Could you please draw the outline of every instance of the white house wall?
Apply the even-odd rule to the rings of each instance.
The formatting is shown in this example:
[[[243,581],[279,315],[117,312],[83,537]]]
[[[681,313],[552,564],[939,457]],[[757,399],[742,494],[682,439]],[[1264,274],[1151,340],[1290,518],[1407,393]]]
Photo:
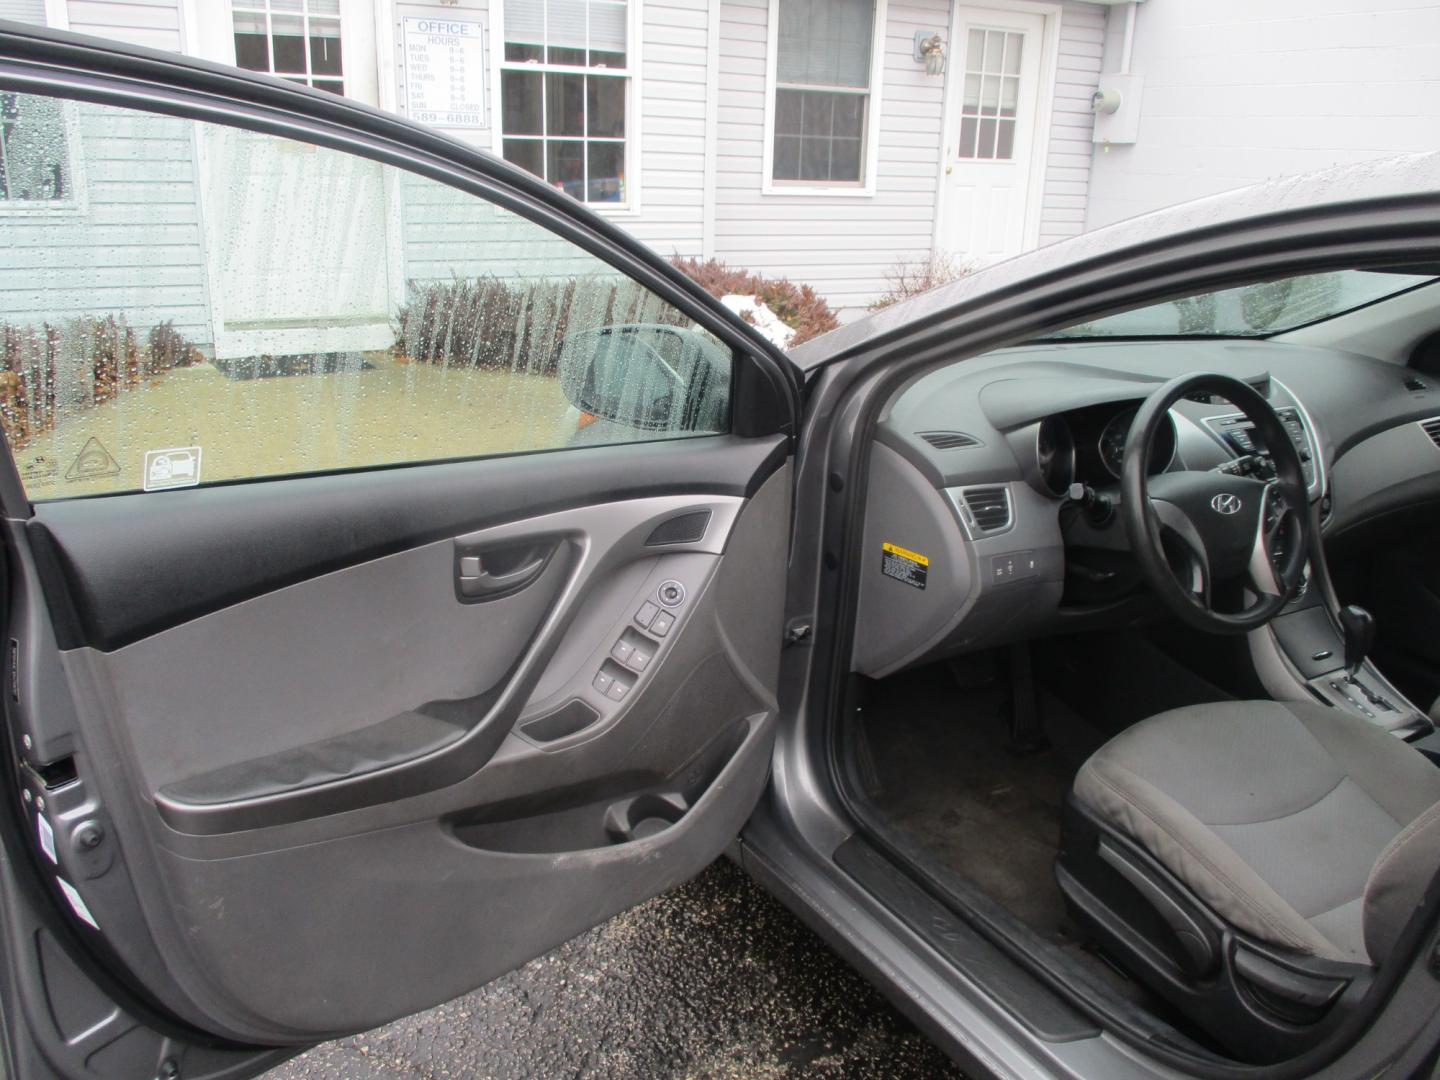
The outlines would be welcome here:
[[[1093,119],[1092,100],[1101,72],[1107,9],[1097,5],[1067,0],[1062,11],[1046,170],[1043,185],[1039,239],[1042,246],[1084,231],[1091,172]]]
[[[735,266],[807,282],[847,315],[856,314],[882,291],[894,262],[927,258],[933,244],[945,78],[927,76],[911,55],[916,30],[950,32],[950,0],[888,0],[880,77],[879,142],[873,196],[839,197],[762,193],[769,0],[640,0],[639,114],[633,126],[637,199],[634,209],[600,211],[665,255],[716,256]],[[1082,230],[1090,175],[1089,106],[1103,50],[1104,8],[1077,0],[1065,0],[1059,22],[1059,52],[1038,238],[1044,244]],[[404,223],[406,277],[425,281],[479,272],[530,272],[540,261],[508,241],[504,222],[487,223],[473,206],[457,218],[433,194],[404,183],[400,220]],[[207,0],[69,0],[63,7],[74,30],[170,50],[182,49],[185,17],[203,14]],[[379,37],[383,106],[404,110],[404,65],[399,20],[408,15],[475,19],[493,27],[489,0],[465,0],[453,6],[401,0],[388,8],[393,21]],[[156,314],[183,313],[203,301],[199,250],[168,244],[147,285]],[[498,149],[498,79],[487,71],[488,127],[451,133],[485,149]],[[91,211],[100,227],[115,181],[101,178],[108,151],[99,151]],[[42,21],[45,0],[0,0],[0,9]],[[106,256],[121,274],[127,267],[113,245]],[[498,52],[487,39],[486,64],[493,68]],[[516,252],[497,259],[496,246]]]
[[[78,135],[72,141],[72,176],[79,192],[79,207],[64,211],[0,210],[0,248],[7,252],[0,283],[5,299],[5,320],[17,324],[59,323],[78,315],[125,314],[131,325],[143,333],[158,322],[173,321],[177,329],[199,343],[209,343],[210,335],[197,207],[192,126],[183,121],[79,103],[70,107],[69,121],[78,125]]]
[[[1145,79],[1137,143],[1095,154],[1087,222],[1093,228],[1170,204],[1275,177],[1402,152],[1435,149],[1440,131],[1440,5],[1402,0],[1150,0],[1138,7],[1132,69]],[[1124,8],[1116,8],[1107,38],[1106,69],[1119,69]]]
[[[178,0],[69,0],[67,7],[71,30],[169,51],[180,51],[182,42],[180,6]],[[222,0],[198,0],[198,3],[218,3]]]
[[[716,255],[731,265],[810,284],[836,308],[859,311],[883,290],[885,273],[897,259],[924,259],[932,248],[939,162],[944,78],[928,76],[913,58],[913,35],[918,28],[949,32],[949,0],[893,0],[888,4],[880,92],[879,145],[874,196],[762,194],[769,0],[722,0],[716,212]]]

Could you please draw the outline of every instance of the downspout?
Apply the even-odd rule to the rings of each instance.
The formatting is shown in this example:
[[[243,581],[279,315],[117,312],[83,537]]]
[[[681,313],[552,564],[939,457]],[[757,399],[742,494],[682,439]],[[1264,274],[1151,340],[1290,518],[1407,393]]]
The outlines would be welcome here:
[[[1124,31],[1121,64],[1119,74],[1130,74],[1135,26],[1138,0],[1132,0],[1127,4],[1126,21]]]

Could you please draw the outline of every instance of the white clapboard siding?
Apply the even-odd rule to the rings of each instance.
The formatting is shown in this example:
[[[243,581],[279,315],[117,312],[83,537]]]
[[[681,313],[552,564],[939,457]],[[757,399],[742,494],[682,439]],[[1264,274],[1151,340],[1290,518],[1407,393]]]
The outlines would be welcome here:
[[[722,0],[718,164],[716,180],[716,252],[723,261],[749,270],[786,276],[813,286],[834,307],[853,315],[884,290],[886,273],[896,260],[926,258],[931,248],[941,132],[944,79],[927,76],[913,58],[913,35],[918,28],[948,32],[949,4],[943,0],[890,0],[884,34],[878,162],[873,197],[840,197],[762,194],[768,0]]]
[[[207,345],[213,340],[206,295],[196,191],[192,126],[184,121],[88,104],[70,105],[66,118],[78,128],[71,168],[79,198],[73,208],[57,211],[0,206],[0,251],[6,252],[6,266],[0,274],[0,321],[14,325],[58,324],[79,315],[121,316],[142,335],[159,322],[170,321],[196,344]]]
[[[699,256],[703,244],[704,218],[707,41],[709,0],[644,0],[642,9],[639,213],[615,218],[617,223],[667,256]]]
[[[466,278],[495,277],[506,279],[581,276],[605,270],[603,264],[574,245],[537,225],[476,196],[412,174],[402,174],[400,227],[404,242],[404,280],[424,285]]]
[[[1099,83],[1106,26],[1106,9],[1095,4],[1067,0],[1062,9],[1046,172],[1043,184],[1039,241],[1041,246],[1083,232],[1093,147],[1091,140],[1093,125],[1092,97]]]
[[[44,0],[0,0],[0,19],[12,20],[36,23],[42,25],[46,23],[45,7]]]
[[[68,0],[69,28],[76,32],[110,38],[164,50],[179,51],[182,46],[179,0]],[[201,3],[219,4],[221,0],[201,0]]]
[[[1092,228],[1167,205],[1272,178],[1404,152],[1435,150],[1440,132],[1440,5],[1412,0],[1213,0],[1207,4],[1160,1],[1141,5],[1137,12],[1131,69],[1145,79],[1137,143],[1095,154],[1087,223]],[[1124,18],[1119,10],[1111,19],[1106,48],[1107,70],[1118,67]]]

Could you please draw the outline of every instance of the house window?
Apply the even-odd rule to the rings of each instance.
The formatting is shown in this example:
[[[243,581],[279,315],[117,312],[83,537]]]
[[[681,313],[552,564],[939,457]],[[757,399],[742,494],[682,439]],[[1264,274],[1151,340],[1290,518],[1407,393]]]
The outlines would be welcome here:
[[[1002,30],[970,29],[967,40],[958,157],[964,159],[1009,160],[1013,158],[1020,86],[1021,59],[1024,34]]]
[[[504,8],[504,43],[501,70],[501,124],[503,157],[588,203],[623,204],[630,200],[627,184],[627,118],[630,88],[627,3],[623,0],[506,0]]]
[[[236,63],[240,68],[272,74],[289,81],[344,95],[339,8],[341,0],[233,0],[233,22]]]
[[[61,103],[53,98],[10,92],[0,93],[0,206],[13,207],[64,204],[73,200],[73,185],[67,137]]]
[[[777,19],[772,177],[774,181],[831,184],[860,184],[864,178],[871,91],[872,47],[875,17],[875,0],[776,0]]]

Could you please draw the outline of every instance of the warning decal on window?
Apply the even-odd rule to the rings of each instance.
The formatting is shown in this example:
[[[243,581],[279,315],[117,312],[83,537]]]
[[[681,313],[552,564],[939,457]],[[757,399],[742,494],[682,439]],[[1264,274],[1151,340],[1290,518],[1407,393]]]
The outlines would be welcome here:
[[[929,557],[885,541],[882,546],[882,573],[897,580],[922,590],[926,588],[929,563]]]

